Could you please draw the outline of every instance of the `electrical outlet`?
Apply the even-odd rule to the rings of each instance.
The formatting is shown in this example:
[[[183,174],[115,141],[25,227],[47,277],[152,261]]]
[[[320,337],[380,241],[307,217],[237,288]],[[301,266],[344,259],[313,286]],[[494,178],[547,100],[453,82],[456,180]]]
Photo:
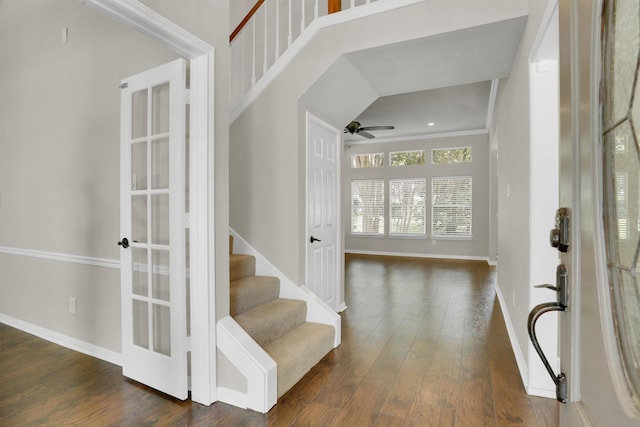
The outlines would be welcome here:
[[[72,314],[76,314],[77,310],[77,299],[74,297],[69,297],[69,312]]]

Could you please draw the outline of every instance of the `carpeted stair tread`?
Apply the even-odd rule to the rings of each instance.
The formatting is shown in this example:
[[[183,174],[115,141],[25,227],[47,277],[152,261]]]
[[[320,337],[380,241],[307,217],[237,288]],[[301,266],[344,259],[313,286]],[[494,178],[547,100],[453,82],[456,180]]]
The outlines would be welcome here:
[[[290,331],[294,329],[304,322],[306,318],[306,302],[299,300],[282,299],[278,298],[235,316],[234,317],[235,321],[262,347],[279,338]]]
[[[233,281],[248,277],[254,276],[256,271],[256,266],[255,257],[250,255],[240,254],[230,254],[230,281]]]
[[[279,398],[294,385],[333,348],[335,329],[329,325],[308,322],[304,322],[299,326],[276,340],[265,346],[264,350],[273,358],[277,365],[277,393]]]
[[[230,283],[230,311],[232,317],[278,298],[280,287],[279,279],[275,277],[265,276],[252,276],[236,280]]]

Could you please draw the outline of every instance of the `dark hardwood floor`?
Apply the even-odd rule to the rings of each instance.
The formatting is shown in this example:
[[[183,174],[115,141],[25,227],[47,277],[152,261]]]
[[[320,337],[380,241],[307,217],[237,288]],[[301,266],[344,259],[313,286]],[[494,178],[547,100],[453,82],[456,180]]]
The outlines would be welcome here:
[[[0,426],[389,426],[558,426],[558,404],[553,400],[526,396],[522,386],[494,289],[495,270],[482,262],[432,260],[346,255],[346,300],[348,308],[342,315],[342,344],[328,355],[282,398],[268,414],[258,414],[217,402],[209,407],[174,399],[122,377],[120,367],[58,346],[4,325],[0,325]]]

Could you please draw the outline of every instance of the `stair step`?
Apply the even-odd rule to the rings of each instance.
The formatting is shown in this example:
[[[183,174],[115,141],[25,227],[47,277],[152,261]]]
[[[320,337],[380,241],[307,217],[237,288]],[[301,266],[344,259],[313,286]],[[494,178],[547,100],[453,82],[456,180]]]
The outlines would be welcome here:
[[[230,254],[230,280],[233,281],[241,279],[248,277],[254,276],[256,271],[256,267],[255,257],[250,255],[240,254]]]
[[[232,317],[278,298],[280,287],[280,282],[278,278],[267,276],[252,276],[232,281],[230,285],[230,311]]]
[[[303,323],[306,318],[306,302],[299,300],[282,299],[278,298],[233,317],[236,321],[259,345],[263,347],[291,331]]]
[[[273,358],[277,365],[277,393],[279,398],[294,385],[333,348],[335,336],[335,329],[329,325],[305,322],[296,328],[264,347],[265,351]]]

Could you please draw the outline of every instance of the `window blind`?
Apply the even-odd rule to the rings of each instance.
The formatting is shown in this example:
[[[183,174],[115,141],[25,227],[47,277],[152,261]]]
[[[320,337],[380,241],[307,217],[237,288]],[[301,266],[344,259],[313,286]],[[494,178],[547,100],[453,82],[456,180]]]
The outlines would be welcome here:
[[[472,237],[472,179],[469,175],[465,177],[436,177],[432,178],[432,236],[436,236],[450,237],[454,236],[463,237]]]
[[[371,180],[353,180],[351,184],[352,203],[351,214],[351,233],[376,234],[384,234],[384,192],[384,180],[380,179],[375,179]]]
[[[426,188],[426,179],[398,179],[389,181],[390,214],[390,234],[401,234],[405,235],[418,234],[425,234],[425,210]]]

